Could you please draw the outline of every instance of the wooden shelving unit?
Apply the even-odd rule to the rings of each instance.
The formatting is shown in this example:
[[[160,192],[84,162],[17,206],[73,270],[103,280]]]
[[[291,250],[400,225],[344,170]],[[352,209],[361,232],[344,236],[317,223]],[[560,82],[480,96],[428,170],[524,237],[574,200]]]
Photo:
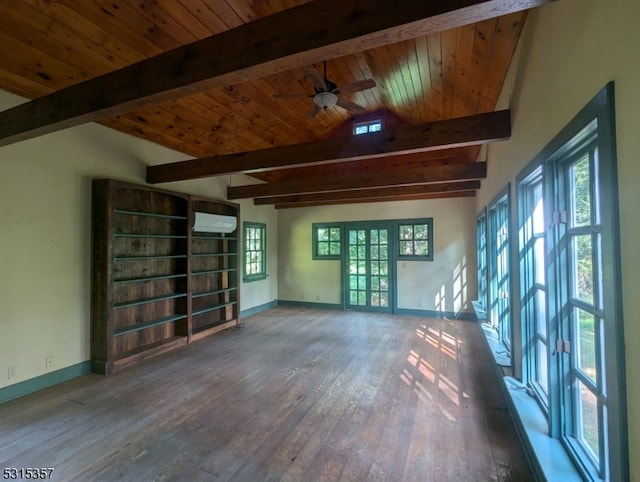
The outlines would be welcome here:
[[[111,180],[97,180],[93,182],[91,367],[94,372],[109,374],[123,367],[229,327],[238,323],[237,234],[201,233],[191,231],[194,213],[198,211],[239,217],[238,205]]]

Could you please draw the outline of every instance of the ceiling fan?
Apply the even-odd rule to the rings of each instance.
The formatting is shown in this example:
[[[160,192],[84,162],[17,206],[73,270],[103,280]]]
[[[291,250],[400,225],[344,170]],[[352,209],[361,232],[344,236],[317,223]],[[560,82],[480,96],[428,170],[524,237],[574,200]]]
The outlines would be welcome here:
[[[323,109],[336,105],[351,112],[360,113],[365,110],[363,107],[341,96],[343,95],[357,92],[375,87],[377,83],[372,79],[367,79],[350,83],[338,88],[337,84],[327,78],[327,62],[324,60],[324,76],[321,76],[319,72],[313,68],[302,68],[305,74],[313,84],[315,94],[290,93],[277,94],[272,97],[277,98],[313,98],[314,105],[306,115],[306,119],[311,119]]]

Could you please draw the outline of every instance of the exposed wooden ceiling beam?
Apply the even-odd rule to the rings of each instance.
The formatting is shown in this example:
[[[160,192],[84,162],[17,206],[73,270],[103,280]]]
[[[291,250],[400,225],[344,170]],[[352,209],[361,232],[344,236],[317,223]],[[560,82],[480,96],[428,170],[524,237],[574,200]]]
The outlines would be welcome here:
[[[435,199],[465,197],[475,197],[477,191],[473,190],[466,191],[461,191],[446,193],[425,194],[403,197],[381,197],[365,198],[349,201],[345,200],[308,202],[309,203],[284,203],[274,205],[275,209],[281,209],[307,207],[313,207],[327,205],[336,205],[352,203],[362,203],[385,202],[416,200]]]
[[[284,196],[279,196],[260,198],[254,198],[254,204],[258,205],[273,204],[302,204],[320,202],[357,202],[360,200],[367,200],[387,198],[399,199],[408,198],[416,198],[416,196],[429,196],[437,194],[474,190],[480,188],[480,180],[470,181],[403,186],[399,186],[354,190]]]
[[[231,187],[227,188],[227,199],[251,198],[329,192],[392,186],[413,185],[481,179],[486,177],[486,163],[466,162],[455,164],[434,166],[406,171],[383,171],[368,174],[364,173],[356,177],[296,179],[270,183]]]
[[[399,125],[389,130],[365,135],[338,137],[327,140],[295,145],[281,146],[274,148],[152,166],[147,167],[147,183],[157,183],[184,180],[243,172],[249,173],[288,167],[306,166],[322,163],[341,162],[365,158],[381,157],[391,153],[398,154],[475,145],[508,139],[511,133],[509,109],[453,119],[430,122],[418,125]]]
[[[427,2],[423,0],[404,0],[399,8],[396,0],[377,0],[371,3],[352,0],[324,0],[310,3],[255,20],[239,27],[166,52],[116,71],[79,83],[0,113],[0,146],[27,139],[73,126],[114,116],[145,106],[216,87],[222,87],[334,58],[538,6],[551,0],[453,0],[446,2]]]

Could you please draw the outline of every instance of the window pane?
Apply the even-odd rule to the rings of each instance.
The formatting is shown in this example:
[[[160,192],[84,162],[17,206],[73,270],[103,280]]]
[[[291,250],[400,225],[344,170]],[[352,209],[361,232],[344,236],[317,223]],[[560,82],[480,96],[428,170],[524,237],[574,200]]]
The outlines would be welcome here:
[[[545,291],[541,290],[536,290],[535,296],[536,320],[536,331],[539,336],[546,339],[547,335],[546,310],[546,295]]]
[[[355,129],[355,134],[358,135],[363,134],[368,132],[368,126],[366,125],[362,125],[360,126],[356,126]]]
[[[540,182],[535,186],[533,194],[535,201],[535,206],[533,212],[533,234],[541,234],[545,232],[544,225],[544,208],[542,194],[542,182]]]
[[[597,398],[586,385],[579,381],[577,382],[578,394],[578,413],[577,438],[582,444],[591,454],[595,460],[599,460],[599,430],[597,404]]]
[[[428,225],[424,224],[420,225],[415,225],[414,228],[414,235],[415,239],[423,239],[423,240],[428,238]]]
[[[318,245],[318,255],[328,255],[329,253],[329,243],[325,242],[319,242]]]
[[[411,241],[400,241],[399,245],[400,247],[400,254],[403,255],[412,255],[413,253],[413,242]]]
[[[592,239],[591,235],[580,235],[573,237],[574,265],[574,296],[589,303],[593,304],[593,277],[592,254]]]
[[[572,214],[571,212],[572,226],[582,226],[591,224],[591,200],[589,162],[589,155],[586,155],[570,167],[570,174],[571,191],[570,193]]]
[[[318,240],[321,241],[328,241],[329,237],[329,230],[325,228],[319,228],[318,231]]]
[[[330,245],[330,253],[328,254],[338,256],[340,255],[340,243],[336,242],[331,242]]]
[[[330,240],[333,241],[340,241],[340,228],[330,228],[330,234],[329,232]]]
[[[379,243],[382,244],[388,244],[388,230],[385,229],[380,231],[379,239]]]
[[[426,241],[417,241],[413,244],[415,245],[415,253],[416,255],[427,256],[429,253],[429,249],[428,242]]]
[[[411,225],[400,225],[399,230],[400,239],[403,240],[409,240],[413,239],[413,226]]]
[[[545,285],[545,265],[544,242],[544,238],[540,237],[535,239],[534,246],[535,268],[535,282],[541,284]]]
[[[536,359],[537,363],[536,370],[536,380],[545,393],[548,393],[548,374],[547,363],[548,351],[547,344],[538,339],[537,344],[537,348]]]
[[[597,380],[596,349],[595,319],[593,315],[585,311],[578,308],[574,308],[574,314],[576,322],[576,327],[578,351],[578,366],[595,384]]]

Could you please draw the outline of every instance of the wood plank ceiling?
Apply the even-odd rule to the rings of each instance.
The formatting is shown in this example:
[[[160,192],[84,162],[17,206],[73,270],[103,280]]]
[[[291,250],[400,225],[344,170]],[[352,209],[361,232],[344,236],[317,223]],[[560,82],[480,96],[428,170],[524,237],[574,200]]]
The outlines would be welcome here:
[[[217,87],[197,89],[99,119],[101,124],[154,142],[208,162],[235,162],[233,156],[281,156],[284,148],[291,154],[284,166],[268,165],[268,169],[239,169],[269,183],[258,190],[230,188],[229,198],[253,197],[257,204],[274,204],[281,207],[474,195],[486,170],[476,162],[480,144],[508,137],[508,122],[495,132],[485,132],[496,120],[477,115],[493,111],[526,16],[526,9],[452,28],[370,48],[366,42],[347,55],[327,58],[327,77],[339,86],[372,78],[377,86],[344,97],[364,107],[364,113],[355,114],[333,105],[309,119],[307,114],[313,105],[312,98],[273,98],[281,93],[314,93],[313,85],[300,66]],[[310,2],[303,0],[0,0],[0,88],[33,99],[38,98],[154,57],[163,53]],[[304,159],[304,145],[321,153],[327,144],[351,134],[353,122],[381,118],[385,132],[378,136],[389,140],[419,125],[422,132],[455,131],[457,124],[443,126],[440,121],[465,117],[485,125],[471,132],[471,141],[457,142],[443,135],[440,143],[420,149],[398,148],[378,155],[330,156],[313,165]],[[322,72],[322,61],[307,66]],[[149,181],[160,174],[149,167]],[[179,165],[175,167],[179,178],[186,178]],[[545,3],[520,1],[525,7]],[[357,0],[342,0],[355,5]]]

